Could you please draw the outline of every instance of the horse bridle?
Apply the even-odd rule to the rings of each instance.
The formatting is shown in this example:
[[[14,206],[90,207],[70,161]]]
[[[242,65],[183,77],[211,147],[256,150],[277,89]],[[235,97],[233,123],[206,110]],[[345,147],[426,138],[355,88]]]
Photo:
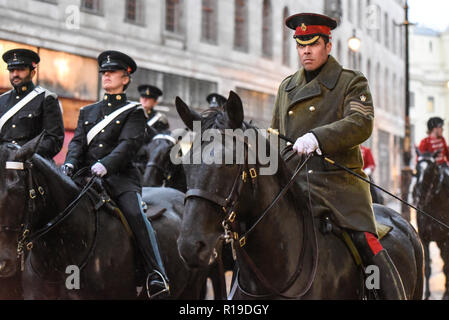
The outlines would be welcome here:
[[[21,271],[24,271],[24,264],[25,248],[30,252],[33,248],[33,242],[34,242],[49,232],[67,218],[74,210],[77,205],[94,183],[96,177],[92,177],[80,193],[67,207],[41,228],[31,233],[31,213],[34,212],[36,204],[35,202],[39,194],[45,202],[45,191],[44,187],[40,186],[32,172],[33,164],[30,160],[24,162],[10,161],[6,162],[6,170],[17,170],[21,171],[25,170],[27,174],[28,205],[28,209],[24,221],[24,223],[19,226],[1,226],[0,231],[17,233],[21,234],[17,243],[17,258],[21,264]],[[98,216],[98,211],[95,209],[95,226],[94,239],[90,247],[87,255],[81,264],[79,264],[79,270],[82,270],[86,266],[96,244],[97,240],[98,225],[99,221]]]
[[[302,266],[305,247],[305,243],[303,240],[303,246],[298,258],[297,269],[291,278],[287,283],[286,288],[280,291],[273,287],[273,285],[268,281],[249,256],[244,249],[249,235],[271,210],[277,202],[288,190],[295,181],[296,177],[313,155],[309,155],[303,162],[299,164],[290,180],[277,196],[263,212],[255,223],[249,228],[243,236],[240,236],[240,226],[237,222],[237,208],[241,192],[248,179],[248,175],[251,179],[251,181],[254,185],[257,178],[257,168],[248,166],[248,149],[252,147],[247,142],[243,137],[243,141],[247,148],[245,148],[245,160],[243,164],[239,164],[239,169],[232,186],[231,190],[226,198],[202,189],[192,189],[188,190],[185,196],[185,203],[192,198],[200,198],[211,202],[221,207],[225,215],[222,225],[225,233],[221,236],[227,243],[231,243],[234,261],[239,256],[245,261],[264,287],[271,292],[267,295],[258,295],[252,294],[244,290],[239,284],[238,275],[235,281],[240,290],[246,295],[252,298],[266,298],[274,296],[278,296],[287,299],[297,299],[305,295],[310,289],[315,277],[318,263],[318,253],[316,252],[310,277],[306,285],[299,294],[292,296],[288,296],[282,293],[289,290],[291,286],[295,283],[302,269]],[[314,250],[317,251],[316,235],[314,232],[315,240]],[[303,236],[305,240],[305,225],[304,223]],[[222,134],[229,135],[228,133],[222,131]],[[311,219],[313,229],[313,216]]]
[[[436,181],[437,179],[437,175],[434,175],[434,176],[428,186],[427,191],[424,196],[423,202],[421,202],[421,199],[418,199],[418,203],[420,207],[426,206],[428,202]],[[435,160],[432,158],[421,158],[423,157],[419,158],[418,159],[417,167],[419,167],[420,163],[425,162],[435,163]],[[422,187],[422,182],[421,184],[421,189]]]

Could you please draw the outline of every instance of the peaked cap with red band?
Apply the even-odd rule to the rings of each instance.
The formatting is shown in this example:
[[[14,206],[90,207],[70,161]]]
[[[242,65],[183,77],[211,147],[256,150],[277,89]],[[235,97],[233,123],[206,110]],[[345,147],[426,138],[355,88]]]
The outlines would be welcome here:
[[[311,13],[300,13],[288,17],[285,21],[286,26],[296,31],[294,37],[299,45],[308,45],[313,43],[317,41],[320,36],[325,36],[331,38],[331,31],[337,27],[337,21],[327,16],[319,14]]]
[[[105,51],[100,54],[97,59],[100,68],[99,71],[101,72],[119,70],[124,70],[131,74],[135,72],[137,68],[135,61],[130,57],[122,52],[109,50],[110,51]]]

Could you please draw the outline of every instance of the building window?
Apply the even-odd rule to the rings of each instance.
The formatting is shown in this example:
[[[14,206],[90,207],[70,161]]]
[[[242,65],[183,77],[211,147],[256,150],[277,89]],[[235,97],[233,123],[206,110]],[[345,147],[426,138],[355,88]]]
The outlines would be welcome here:
[[[144,15],[143,13],[144,9],[142,0],[126,0],[125,9],[125,21],[141,24],[144,22],[143,19]]]
[[[247,19],[248,15],[248,7],[247,0],[235,0],[235,20],[234,43],[234,49],[246,52],[248,51],[248,23]]]
[[[357,17],[357,24],[359,28],[362,28],[362,17],[363,11],[362,4],[362,0],[358,0],[358,4]]]
[[[283,39],[282,37],[283,45],[282,44],[283,51],[283,55],[282,60],[284,65],[289,66],[290,64],[290,42],[291,44],[290,32],[288,28],[283,24],[282,23],[283,29],[282,30]],[[289,16],[289,11],[287,7],[285,7],[283,11],[283,21],[285,21]]]
[[[410,108],[414,108],[415,106],[415,93],[411,91],[409,93],[409,106]]]
[[[381,29],[382,31],[381,24],[382,26],[381,19],[381,9],[379,5],[377,5],[377,23],[378,21],[377,27],[376,38],[377,42],[381,43]]]
[[[390,107],[389,102],[390,104],[389,97],[389,89],[390,85],[389,80],[389,74],[388,69],[385,69],[384,89],[384,105],[385,110],[389,110]]]
[[[182,9],[182,0],[166,0],[166,6],[165,27],[166,31],[169,31],[174,33],[178,33],[182,31],[181,29]]]
[[[347,1],[347,13],[349,22],[353,23],[353,5],[352,1]]]
[[[81,9],[86,12],[98,14],[102,13],[101,12],[101,0],[82,0],[81,5]]]
[[[431,41],[429,41],[429,50],[431,54],[433,51],[433,42]]]
[[[337,42],[336,55],[337,53],[337,61],[341,62],[339,63],[342,64],[343,64],[342,49],[341,42],[340,38]]]
[[[389,49],[389,30],[390,26],[389,25],[388,15],[389,14],[385,13],[384,18],[384,34],[385,32],[384,38],[384,43],[387,49],[388,47]]]
[[[203,41],[215,44],[217,43],[217,23],[218,25],[217,16],[217,0],[202,0],[202,32],[201,36]]]
[[[273,52],[272,48],[273,44],[272,43],[272,11],[271,4],[270,0],[264,0],[263,4],[262,31],[262,52],[263,56],[270,58],[272,57],[272,52]]]
[[[427,99],[427,112],[431,113],[434,112],[435,108],[435,100],[433,96],[429,96]]]

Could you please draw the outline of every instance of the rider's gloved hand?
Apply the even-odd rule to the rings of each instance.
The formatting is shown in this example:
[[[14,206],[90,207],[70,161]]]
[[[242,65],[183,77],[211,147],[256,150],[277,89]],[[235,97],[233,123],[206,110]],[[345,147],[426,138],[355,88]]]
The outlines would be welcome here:
[[[368,168],[364,169],[365,174],[369,176],[371,176],[372,172],[372,168],[370,167],[366,167]]]
[[[101,177],[105,176],[107,174],[107,170],[105,166],[99,162],[96,162],[91,168],[91,173],[95,175]]]
[[[74,167],[71,163],[66,163],[61,166],[61,169],[64,175],[71,177],[73,175]]]
[[[293,150],[297,152],[300,156],[304,155],[308,155],[316,151],[319,155],[323,155],[320,149],[319,148],[319,144],[314,134],[312,133],[308,133],[297,139],[293,147]]]

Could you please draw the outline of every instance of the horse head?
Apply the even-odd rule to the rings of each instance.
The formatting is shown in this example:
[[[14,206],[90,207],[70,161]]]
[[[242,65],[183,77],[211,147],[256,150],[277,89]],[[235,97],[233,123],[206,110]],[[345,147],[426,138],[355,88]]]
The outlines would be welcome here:
[[[158,187],[164,185],[164,183],[172,178],[173,168],[173,164],[170,158],[170,152],[177,141],[171,136],[167,134],[157,134],[147,146],[146,150],[148,158],[143,178],[143,185],[149,187]]]
[[[27,176],[25,171],[30,164],[29,161],[35,153],[41,140],[42,134],[21,147],[10,143],[4,143],[0,145],[0,277],[11,277],[16,273],[18,265],[17,260],[17,256],[18,242],[23,233],[23,228],[28,201],[30,197],[25,180]]]
[[[188,192],[185,199],[185,208],[180,236],[178,240],[178,247],[182,257],[190,267],[203,267],[207,265],[217,243],[222,237],[226,221],[235,221],[235,212],[239,212],[239,219],[243,220],[252,204],[249,196],[245,196],[250,190],[251,186],[245,182],[252,179],[247,175],[248,180],[241,178],[250,170],[247,166],[247,159],[250,147],[243,137],[231,137],[232,144],[227,143],[231,131],[240,129],[241,132],[248,129],[256,130],[243,121],[244,116],[242,102],[232,90],[226,103],[222,108],[212,108],[207,110],[200,115],[190,109],[180,98],[176,98],[176,107],[180,116],[188,128],[194,129],[194,122],[198,121],[201,125],[201,133],[197,134],[189,153],[184,156],[183,160]],[[238,161],[237,140],[241,140],[244,147],[243,163]],[[206,136],[213,137],[212,141],[204,141]],[[237,201],[243,197],[246,201]]]
[[[418,150],[418,159],[416,167],[416,174],[415,172],[416,182],[413,191],[413,196],[415,204],[423,205],[427,204],[432,193],[434,188],[438,184],[440,172],[437,165],[436,160],[439,152],[431,153],[420,153]]]

